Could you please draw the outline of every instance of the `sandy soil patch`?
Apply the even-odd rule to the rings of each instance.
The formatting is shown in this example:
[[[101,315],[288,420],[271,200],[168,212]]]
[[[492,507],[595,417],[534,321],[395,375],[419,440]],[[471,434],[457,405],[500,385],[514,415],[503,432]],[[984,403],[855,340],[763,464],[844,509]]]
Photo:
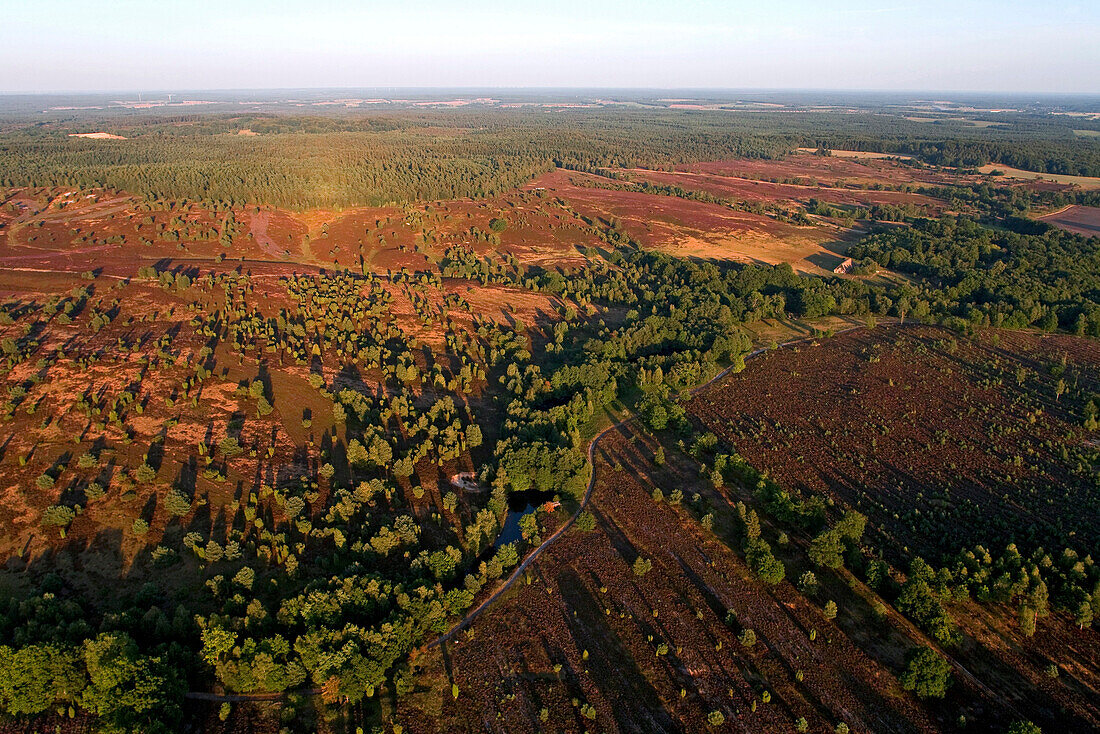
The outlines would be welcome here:
[[[881,153],[865,151],[843,150],[835,150],[830,150],[831,156],[844,158],[867,159],[887,159],[910,160],[911,156],[889,153]],[[812,148],[797,148],[798,151],[803,152],[814,153],[818,149]]]
[[[982,174],[991,174],[998,171],[996,178],[1030,181],[1050,181],[1061,184],[1080,186],[1083,190],[1091,190],[1100,189],[1100,178],[1057,174],[1042,173],[1022,170],[998,164],[989,164],[978,169]]]
[[[106,140],[121,140],[128,139],[123,136],[116,135],[105,132],[93,132],[89,133],[77,133],[69,134],[69,137],[76,137],[89,139]]]

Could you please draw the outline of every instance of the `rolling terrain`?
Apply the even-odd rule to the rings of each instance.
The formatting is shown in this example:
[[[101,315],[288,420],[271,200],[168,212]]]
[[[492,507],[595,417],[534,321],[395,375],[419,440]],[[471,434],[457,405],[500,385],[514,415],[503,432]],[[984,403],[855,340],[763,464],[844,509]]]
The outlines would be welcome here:
[[[108,120],[107,137],[69,139],[69,122],[54,119],[35,135],[10,123],[0,223],[0,731],[618,731],[1001,731],[1027,720],[1051,732],[1100,727],[1097,536],[1100,393],[1100,239],[1085,236],[1095,194],[1076,181],[984,175],[964,151],[921,138],[863,140],[832,116],[780,117],[786,137],[765,135],[748,112],[662,109],[628,115],[441,111],[358,118],[247,115]],[[1009,161],[1074,148],[979,127],[974,150]],[[317,151],[316,169],[297,169],[300,151]],[[1077,171],[1090,172],[1091,148],[1080,148]],[[541,139],[562,156],[547,159],[531,141]]]

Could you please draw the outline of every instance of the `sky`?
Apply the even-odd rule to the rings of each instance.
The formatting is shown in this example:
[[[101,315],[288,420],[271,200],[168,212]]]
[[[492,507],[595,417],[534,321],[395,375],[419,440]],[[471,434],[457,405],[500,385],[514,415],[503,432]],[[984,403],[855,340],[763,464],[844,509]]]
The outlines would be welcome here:
[[[508,0],[502,3],[473,0],[35,0],[11,3],[0,26],[0,91],[19,92],[368,87],[569,87],[833,89],[1100,93],[1100,1],[1096,0],[797,0]]]

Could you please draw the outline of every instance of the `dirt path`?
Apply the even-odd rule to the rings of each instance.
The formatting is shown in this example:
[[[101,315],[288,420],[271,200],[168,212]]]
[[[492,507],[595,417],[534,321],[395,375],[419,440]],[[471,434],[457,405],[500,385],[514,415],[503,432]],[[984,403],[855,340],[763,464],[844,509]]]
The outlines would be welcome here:
[[[1056,210],[1037,216],[1035,219],[1042,220],[1048,217],[1052,217],[1063,213],[1073,208],[1076,204],[1068,204],[1061,207]]]
[[[121,246],[111,244],[85,247],[68,250],[50,250],[23,245],[18,246],[36,251],[41,254],[33,253],[0,257],[0,262],[14,262],[32,260],[51,260],[79,255],[90,254],[96,252],[117,249]]]
[[[280,258],[284,257],[286,253],[279,250],[276,244],[267,232],[270,220],[270,213],[266,211],[261,211],[251,214],[250,228],[255,241],[261,248],[265,252],[273,257]]]
[[[548,547],[570,528],[586,507],[593,492],[596,480],[595,461],[595,450],[600,441],[610,433],[636,420],[638,415],[632,415],[608,427],[595,436],[589,444],[587,453],[591,471],[585,494],[576,512],[559,528],[541,544],[529,553],[527,557],[493,593],[474,609],[470,611],[448,631],[427,645],[427,649],[438,646],[450,640],[460,631],[466,627],[512,586],[526,568]],[[687,391],[686,397],[691,397],[729,375],[733,368],[732,364],[706,382]],[[776,348],[780,348],[820,338],[816,336],[807,336],[785,342]],[[769,350],[766,346],[754,350],[745,355],[744,362],[750,360]],[[837,335],[866,327],[859,324],[833,333]],[[681,394],[673,396],[674,401],[681,399]]]

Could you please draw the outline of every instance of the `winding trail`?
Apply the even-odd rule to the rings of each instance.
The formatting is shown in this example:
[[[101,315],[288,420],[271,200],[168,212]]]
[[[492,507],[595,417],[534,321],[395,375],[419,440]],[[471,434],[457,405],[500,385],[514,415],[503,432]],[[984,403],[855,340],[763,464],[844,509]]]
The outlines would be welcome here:
[[[527,555],[506,580],[489,596],[442,635],[426,645],[425,649],[436,647],[449,641],[511,588],[531,563],[570,528],[587,506],[593,492],[596,480],[595,459],[595,451],[600,441],[607,435],[636,420],[638,416],[633,414],[606,428],[594,437],[588,445],[587,454],[590,467],[590,476],[585,493],[577,510],[566,522]],[[688,390],[686,396],[690,398],[729,375],[733,370],[735,365],[731,365],[718,373],[708,381]],[[777,349],[823,337],[812,335],[791,340],[778,345]],[[767,347],[760,347],[744,355],[745,362],[769,350]],[[866,325],[857,325],[833,332],[837,335],[864,328]],[[678,401],[683,397],[678,393],[672,397]]]
[[[585,494],[577,510],[563,525],[531,552],[500,587],[475,608],[470,611],[447,632],[426,645],[423,649],[431,649],[449,641],[504,594],[515,582],[526,568],[547,548],[570,528],[586,507],[592,495],[596,481],[595,450],[599,442],[608,434],[636,420],[638,415],[632,415],[604,429],[591,440],[587,451],[591,472]],[[971,684],[995,701],[999,701],[1018,717],[1024,718],[1013,702],[999,695],[979,679],[958,660],[933,641],[911,622],[891,606],[887,606],[890,615],[903,629],[907,629],[912,637],[939,651]],[[729,375],[734,368],[732,364],[706,382],[688,390],[685,397],[690,398]],[[787,341],[777,345],[776,349],[822,338],[816,334]],[[767,347],[760,347],[744,355],[745,362],[771,350]],[[866,325],[858,325],[835,331],[834,336],[866,328]],[[673,399],[679,401],[682,395],[676,394]]]
[[[548,548],[571,528],[581,513],[585,510],[594,491],[596,479],[595,452],[600,441],[609,434],[638,419],[637,414],[632,414],[601,431],[589,443],[587,453],[590,469],[590,476],[585,493],[576,511],[566,522],[528,554],[503,583],[476,607],[469,611],[447,631],[421,648],[427,650],[443,645],[468,626],[513,586],[527,568]],[[188,699],[221,702],[233,702],[267,700],[278,700],[290,693],[301,695],[320,695],[320,689],[313,688],[277,693],[221,694],[206,692],[187,692],[184,697]],[[693,396],[729,375],[736,365],[730,365],[707,381],[688,390],[685,395],[679,392],[673,396],[674,401]],[[780,343],[775,349],[824,338],[820,335],[810,335]],[[771,350],[769,347],[760,347],[744,355],[745,362]],[[833,336],[865,328],[866,325],[861,324],[833,332]]]

